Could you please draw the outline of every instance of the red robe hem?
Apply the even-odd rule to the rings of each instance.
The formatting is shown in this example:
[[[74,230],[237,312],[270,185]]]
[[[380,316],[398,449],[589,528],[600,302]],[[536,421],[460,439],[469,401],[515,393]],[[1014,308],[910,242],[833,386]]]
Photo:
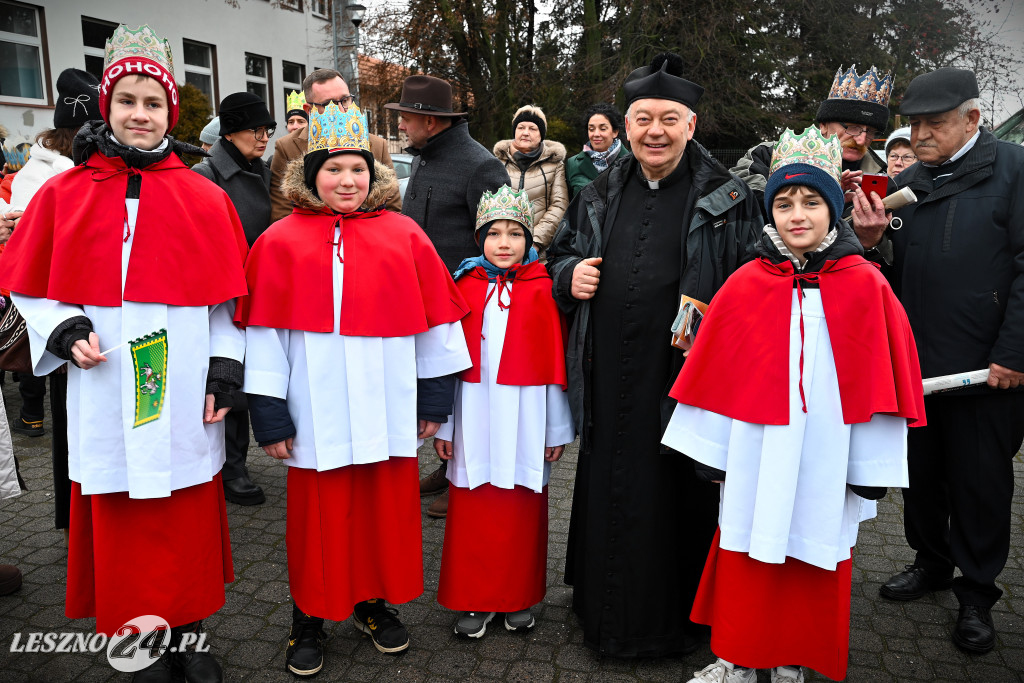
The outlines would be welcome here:
[[[565,333],[564,320],[551,294],[552,281],[544,265],[536,261],[519,269],[513,281],[508,321],[497,376],[497,384],[516,386],[539,386],[558,384],[565,390],[567,386],[565,362]],[[477,383],[481,381],[480,363],[483,317],[489,284],[486,272],[482,267],[478,267],[459,279],[456,285],[468,303],[470,312],[463,320],[463,329],[473,365],[459,376],[463,381]]]
[[[720,549],[718,529],[706,563],[691,614],[691,620],[711,626],[711,649],[715,655],[740,666],[761,669],[797,665],[806,666],[836,680],[845,679],[848,663],[852,560],[840,561],[835,571],[828,571],[792,558],[781,564],[769,564],[752,559],[747,554]]]
[[[125,493],[82,495],[80,484],[72,481],[66,599],[66,616],[73,619],[96,617],[96,631],[111,636],[127,621],[149,613],[163,618],[173,627],[204,619],[217,611],[225,602],[224,584],[234,580],[227,515],[220,472],[210,482],[173,491],[168,498],[132,499]]]
[[[304,613],[341,622],[350,616],[356,603],[373,598],[382,598],[393,605],[409,602],[423,593],[423,578],[421,512],[418,491],[418,463],[416,457],[396,457],[382,462],[347,466],[322,472],[296,467],[289,467],[287,488],[286,540],[290,591],[295,602]]]
[[[18,294],[81,305],[120,307],[122,300],[182,306],[215,305],[247,293],[242,269],[248,248],[239,218],[228,196],[212,182],[193,172],[174,154],[143,169],[129,169],[121,158],[94,153],[87,162],[49,179],[36,194],[8,243],[0,267],[0,286]],[[130,175],[142,176],[138,213],[132,240],[132,248],[122,296],[122,255],[126,218],[125,195]]]
[[[457,611],[512,612],[528,608],[542,601],[546,591],[548,524],[548,491],[546,486],[541,493],[519,486],[511,490],[484,484],[472,489],[450,486],[437,601],[444,607]]]
[[[916,344],[905,312],[878,268],[857,255],[826,262],[819,273],[797,274],[791,263],[773,264],[763,257],[742,266],[727,281],[712,300],[693,347],[669,395],[681,403],[711,411],[736,420],[763,425],[784,425],[789,423],[789,334],[794,281],[815,282],[819,285],[838,378],[844,420],[846,424],[866,423],[877,413],[903,417],[911,427],[925,425],[922,379]]]
[[[241,302],[234,317],[237,324],[323,333],[333,332],[335,319],[333,260],[338,258],[338,246],[334,239],[335,228],[341,224],[344,271],[339,333],[346,336],[397,337],[419,334],[437,325],[459,321],[469,310],[430,240],[412,219],[385,210],[342,215],[295,206],[292,214],[272,225],[255,243],[244,266],[250,292]]]

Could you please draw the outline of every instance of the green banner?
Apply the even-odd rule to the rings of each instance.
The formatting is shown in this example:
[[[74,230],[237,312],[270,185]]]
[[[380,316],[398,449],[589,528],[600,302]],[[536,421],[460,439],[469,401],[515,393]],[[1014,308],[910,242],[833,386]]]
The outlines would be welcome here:
[[[162,409],[166,388],[167,354],[168,350],[166,329],[162,329],[133,341],[130,346],[135,370],[135,390],[136,400],[134,428],[159,419]]]

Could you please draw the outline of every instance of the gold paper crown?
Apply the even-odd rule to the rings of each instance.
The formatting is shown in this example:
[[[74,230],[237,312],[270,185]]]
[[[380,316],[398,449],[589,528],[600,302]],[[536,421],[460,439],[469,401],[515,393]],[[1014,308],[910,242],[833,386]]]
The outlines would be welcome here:
[[[834,135],[825,138],[820,132],[817,126],[812,125],[797,136],[791,129],[786,129],[775,146],[770,167],[770,174],[774,174],[779,169],[791,164],[806,164],[822,169],[839,182],[841,177],[842,152],[838,137]]]
[[[149,26],[144,24],[134,30],[121,23],[106,42],[104,66],[104,70],[119,61],[130,58],[145,58],[151,60],[166,69],[169,74],[173,74],[173,63],[170,45],[166,39],[161,39]]]
[[[533,228],[533,218],[532,205],[525,189],[516,191],[506,184],[494,193],[484,191],[478,206],[475,230],[479,230],[484,225],[492,221],[503,219],[511,220],[519,223],[532,232]]]
[[[316,109],[310,111],[309,136],[307,154],[320,150],[337,151],[351,150],[356,151],[370,151],[366,116],[362,114],[357,106],[351,105],[345,113],[336,104],[330,103],[321,115]]]
[[[827,99],[841,99],[871,102],[884,106],[888,106],[892,88],[892,81],[891,74],[881,75],[873,65],[862,77],[856,73],[855,66],[851,66],[845,73],[841,67],[837,72]]]
[[[306,103],[304,95],[304,92],[294,91],[287,95],[286,102],[286,112],[297,110],[303,110],[303,107]]]

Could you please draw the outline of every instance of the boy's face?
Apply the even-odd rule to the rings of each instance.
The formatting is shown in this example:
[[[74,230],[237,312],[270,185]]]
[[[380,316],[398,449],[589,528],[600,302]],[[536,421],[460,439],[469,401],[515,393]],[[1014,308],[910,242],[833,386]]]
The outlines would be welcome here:
[[[482,236],[484,240],[483,247],[484,257],[493,265],[500,268],[508,268],[523,261],[526,249],[525,229],[517,222],[506,219],[502,219],[493,222]]]
[[[143,150],[152,150],[160,145],[168,129],[169,121],[169,112],[166,92],[157,80],[147,76],[124,76],[113,85],[114,91],[111,98],[109,121],[112,132],[116,140],[124,145],[136,147]]]
[[[805,259],[804,253],[813,251],[821,244],[828,232],[831,222],[829,208],[823,197],[815,190],[806,186],[795,185],[782,188],[775,196],[772,206],[774,224],[781,238],[791,252],[799,258],[802,263]]]
[[[315,181],[319,196],[330,208],[340,213],[349,213],[357,210],[367,198],[370,185],[370,172],[366,161],[360,154],[345,153],[329,157],[320,168]]]

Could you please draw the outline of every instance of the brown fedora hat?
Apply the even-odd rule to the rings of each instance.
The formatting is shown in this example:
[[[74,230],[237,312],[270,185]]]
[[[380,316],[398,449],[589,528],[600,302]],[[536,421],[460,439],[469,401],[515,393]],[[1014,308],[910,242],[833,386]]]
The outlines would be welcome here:
[[[459,117],[467,115],[461,112],[454,112],[452,105],[452,89],[449,83],[441,79],[425,75],[414,75],[406,78],[403,84],[400,103],[388,103],[384,105],[386,109],[425,115],[431,115],[443,117]]]

